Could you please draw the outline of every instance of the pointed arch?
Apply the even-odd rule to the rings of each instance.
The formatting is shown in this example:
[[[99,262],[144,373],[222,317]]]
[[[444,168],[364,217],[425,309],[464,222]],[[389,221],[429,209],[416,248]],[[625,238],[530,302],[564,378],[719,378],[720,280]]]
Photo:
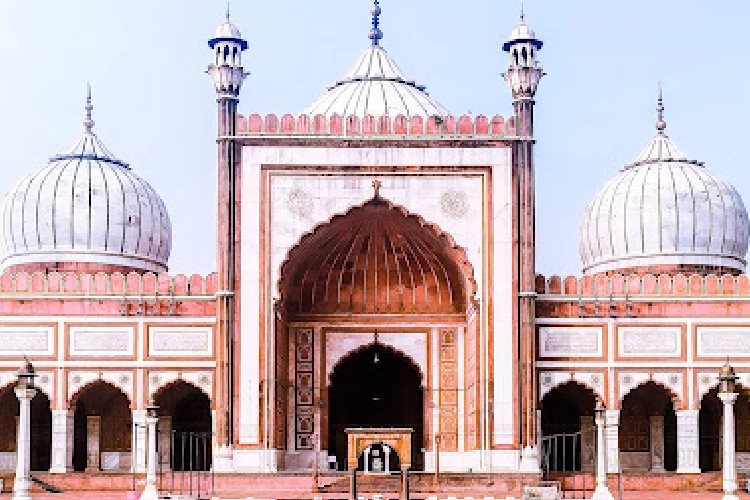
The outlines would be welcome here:
[[[475,305],[476,285],[473,269],[463,248],[457,245],[452,237],[437,226],[376,194],[373,198],[317,225],[300,237],[296,245],[290,248],[280,268],[277,290],[282,305],[288,314],[345,312],[350,313],[462,313]]]

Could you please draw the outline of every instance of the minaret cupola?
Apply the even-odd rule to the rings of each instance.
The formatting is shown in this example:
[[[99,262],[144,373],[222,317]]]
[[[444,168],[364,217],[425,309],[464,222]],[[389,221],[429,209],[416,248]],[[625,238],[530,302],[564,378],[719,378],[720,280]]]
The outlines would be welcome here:
[[[207,72],[211,77],[219,98],[238,98],[242,84],[247,75],[242,65],[242,52],[248,48],[248,42],[243,39],[239,30],[230,20],[229,10],[227,8],[226,19],[218,28],[214,37],[207,42],[214,53],[214,59]]]
[[[512,31],[508,40],[503,45],[503,50],[509,54],[509,68],[503,75],[511,90],[514,99],[533,99],[540,80],[544,73],[537,59],[537,52],[542,49],[543,42],[537,39],[534,32],[525,21],[525,15],[522,9],[519,23]]]

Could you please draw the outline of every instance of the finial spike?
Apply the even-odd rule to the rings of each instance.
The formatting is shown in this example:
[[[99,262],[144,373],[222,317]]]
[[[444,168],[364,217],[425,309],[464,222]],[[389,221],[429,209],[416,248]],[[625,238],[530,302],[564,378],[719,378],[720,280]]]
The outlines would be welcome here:
[[[524,4],[524,0],[521,0],[521,6],[520,4],[521,9],[520,14],[520,19],[523,23],[525,20],[525,15]]]
[[[382,182],[378,180],[374,180],[372,183],[372,187],[374,188],[374,198],[378,198],[381,196],[380,195],[379,191],[382,185]]]
[[[230,0],[227,0],[226,15],[226,21],[229,22],[230,20]]]
[[[95,122],[94,122],[92,118],[93,104],[92,105],[91,87],[90,82],[87,82],[87,97],[85,109],[86,111],[86,118],[84,122],[84,126],[86,130],[86,132],[91,133]]]
[[[662,85],[659,81],[658,90],[657,115],[657,119],[656,128],[659,134],[663,135],[666,128],[666,123],[664,119],[664,115],[663,94]]]
[[[371,45],[378,46],[380,41],[383,37],[383,34],[379,26],[380,21],[379,18],[382,12],[379,4],[379,0],[375,0],[374,5],[371,11],[372,17],[372,28],[369,34],[369,37],[373,44]]]

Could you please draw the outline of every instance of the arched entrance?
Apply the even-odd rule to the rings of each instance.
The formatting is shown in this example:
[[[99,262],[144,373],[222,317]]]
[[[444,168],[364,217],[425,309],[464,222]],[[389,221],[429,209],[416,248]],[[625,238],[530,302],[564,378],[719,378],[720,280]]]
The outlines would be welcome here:
[[[51,430],[52,418],[49,398],[42,392],[38,390],[31,402],[31,454],[30,467],[32,471],[48,471],[51,463]],[[17,442],[17,419],[20,413],[20,407],[19,402],[14,392],[14,386],[7,386],[0,390],[0,469],[13,470],[15,466],[15,454]]]
[[[722,440],[723,404],[718,397],[718,389],[714,388],[706,394],[701,400],[699,415],[699,464],[702,472],[717,471],[722,469]],[[750,456],[750,399],[743,387],[737,386],[741,389],[734,405],[736,446],[736,451],[740,463],[744,463]]]
[[[335,455],[340,469],[347,461],[347,440],[345,430],[349,428],[366,427],[396,427],[413,429],[411,461],[414,469],[423,468],[422,454],[424,423],[424,397],[419,369],[405,355],[375,342],[343,359],[333,371],[329,393],[329,455]]]
[[[75,407],[74,414],[73,466],[75,471],[126,470],[131,466],[132,420],[129,398],[119,389],[108,382],[98,381],[83,388],[72,400],[71,407]]]
[[[158,443],[160,460],[163,465],[177,471],[189,470],[206,471],[210,470],[212,453],[212,426],[211,403],[207,395],[193,385],[183,381],[178,381],[162,389],[155,397],[155,402],[159,407],[159,438]]]
[[[576,382],[572,381],[554,388],[543,397],[541,405],[541,427],[543,447],[542,454],[546,469],[552,471],[571,471],[590,470],[594,457],[595,430],[594,423],[594,409],[596,402],[596,396],[591,390]]]
[[[676,415],[671,395],[667,389],[653,382],[647,382],[630,391],[623,400],[621,405],[619,435],[620,461],[621,469],[661,471],[675,471],[677,467]]]

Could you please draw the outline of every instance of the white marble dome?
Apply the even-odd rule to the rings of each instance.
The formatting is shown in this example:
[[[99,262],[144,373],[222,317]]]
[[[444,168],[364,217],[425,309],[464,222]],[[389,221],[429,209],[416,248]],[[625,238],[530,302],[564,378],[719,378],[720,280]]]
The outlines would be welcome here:
[[[600,190],[586,208],[580,230],[580,253],[585,274],[637,269],[660,271],[679,270],[700,270],[730,272],[743,272],[748,245],[748,216],[741,197],[733,187],[710,172],[699,162],[688,159],[664,133],[665,124],[661,115],[663,108],[660,102],[656,135],[632,164],[627,166]]]
[[[375,117],[384,116],[395,117],[401,115],[406,116],[441,117],[450,115],[449,111],[428,95],[425,87],[409,80],[387,52],[380,44],[383,34],[379,27],[379,17],[382,11],[377,1],[372,11],[373,19],[373,27],[369,34],[371,45],[362,53],[346,76],[332,85],[315,101],[299,113],[312,116],[319,115],[328,116],[337,115],[344,117],[353,115],[361,117],[369,115]]]
[[[114,158],[91,130],[94,122],[88,117],[84,135],[67,153],[54,157],[43,167],[20,180],[6,196],[0,210],[1,224],[0,241],[2,253],[0,264],[3,268],[50,263],[78,263],[122,267],[145,271],[162,272],[167,270],[167,263],[171,250],[171,222],[163,201],[150,185],[130,169],[128,165]]]
[[[217,29],[215,33],[215,38],[224,39],[242,39],[241,34],[238,28],[230,21],[228,15],[227,18]]]

